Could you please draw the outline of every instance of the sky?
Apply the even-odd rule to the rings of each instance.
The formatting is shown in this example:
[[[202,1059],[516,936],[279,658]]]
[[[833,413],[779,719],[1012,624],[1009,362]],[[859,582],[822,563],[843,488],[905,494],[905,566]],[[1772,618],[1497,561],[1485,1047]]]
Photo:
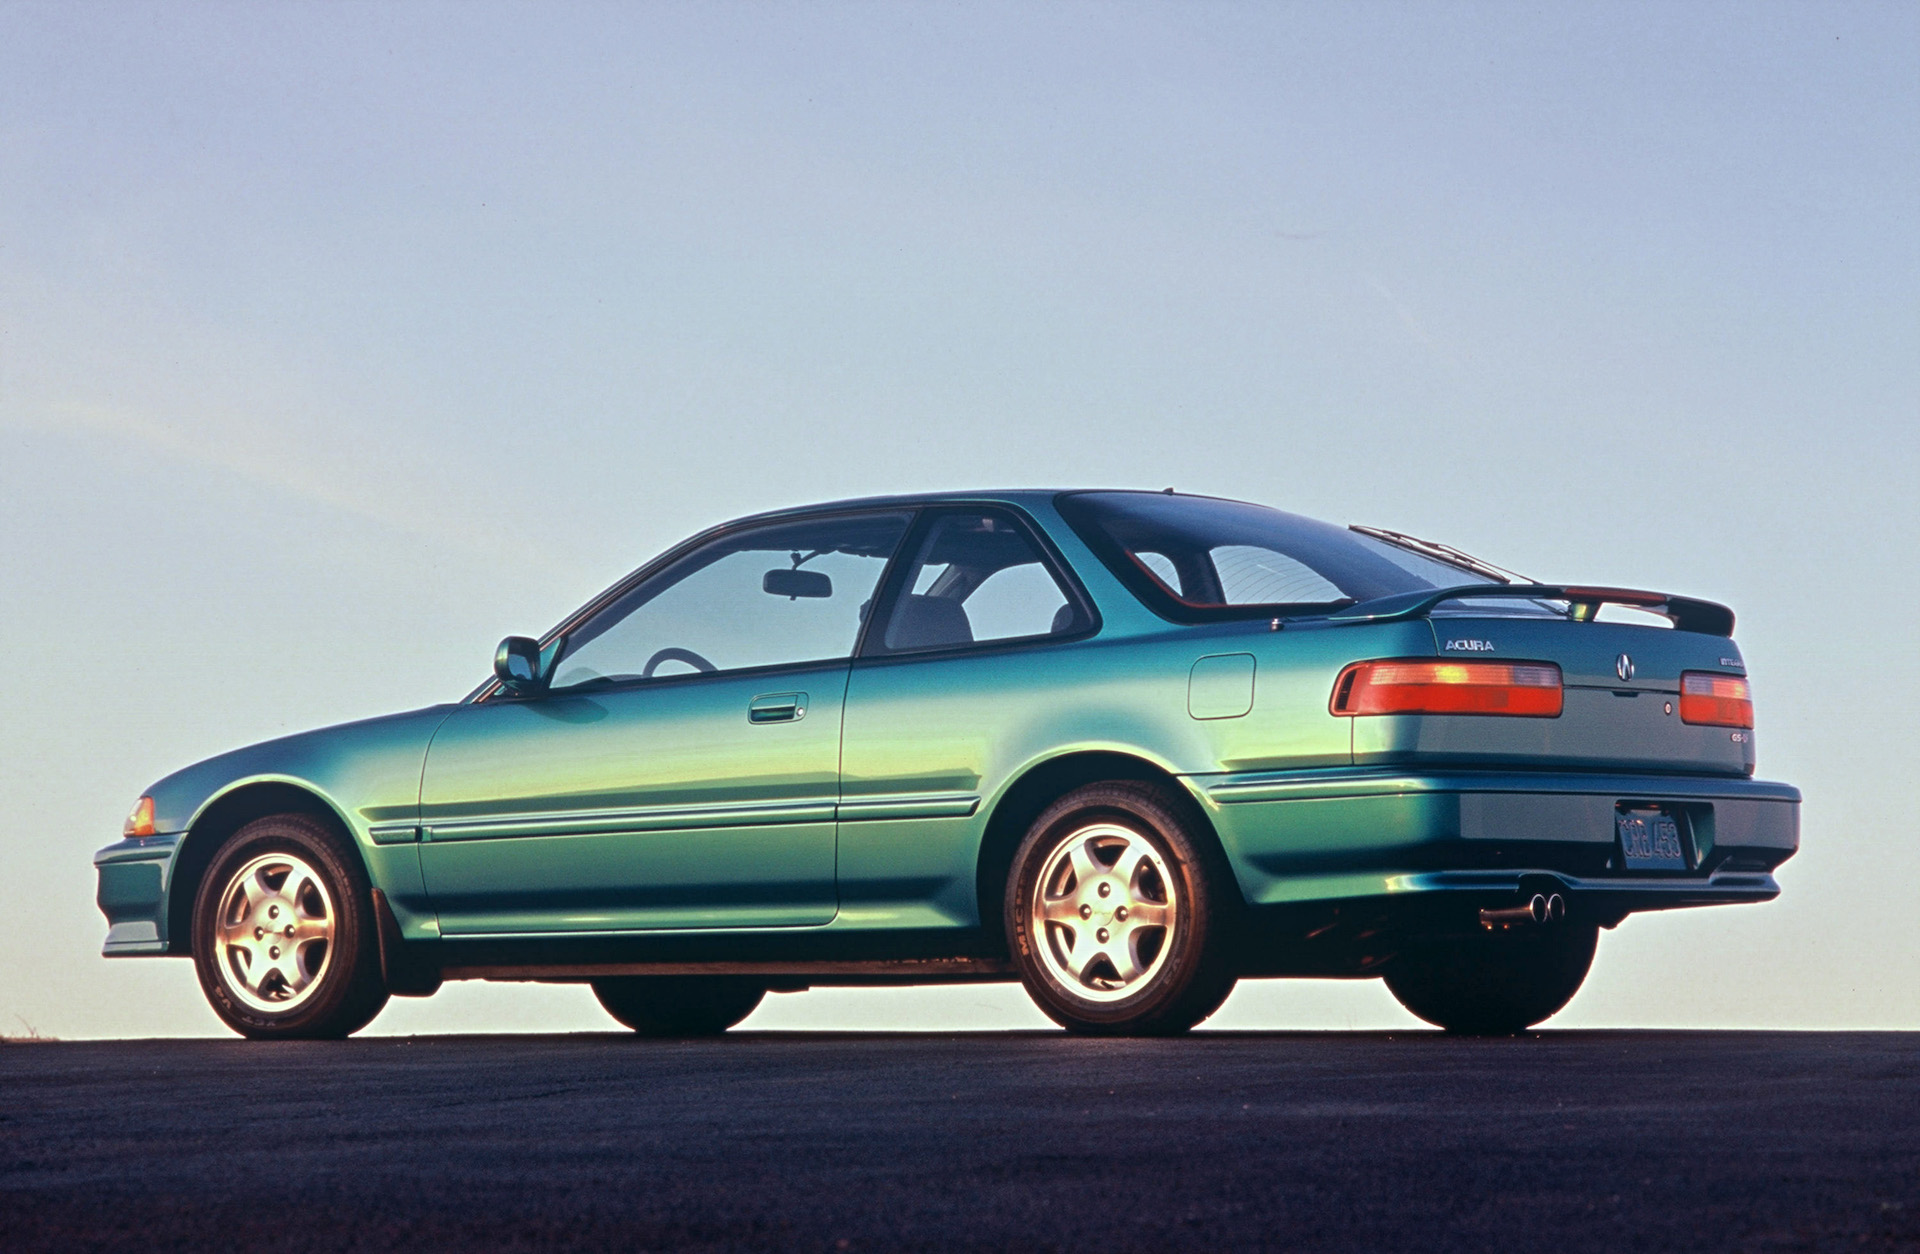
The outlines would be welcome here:
[[[224,1035],[184,961],[103,960],[90,861],[153,779],[212,753],[282,733],[457,698],[486,676],[499,637],[540,632],[618,576],[694,530],[745,512],[849,495],[975,486],[1174,486],[1436,537],[1538,578],[1661,588],[1733,604],[1757,695],[1760,774],[1804,789],[1803,842],[1774,904],[1635,917],[1610,934],[1561,1026],[1920,1027],[1920,948],[1910,906],[1920,853],[1913,811],[1920,276],[1920,8],[1910,4],[33,4],[0,0],[0,654],[13,678],[0,713],[0,1033],[81,1036]],[[1045,1022],[1016,986],[782,994],[747,1021],[763,1028],[1036,1028]],[[463,984],[388,1007],[371,1033],[611,1028],[585,988]],[[1209,1026],[1280,1029],[1413,1027],[1379,982],[1246,982]]]

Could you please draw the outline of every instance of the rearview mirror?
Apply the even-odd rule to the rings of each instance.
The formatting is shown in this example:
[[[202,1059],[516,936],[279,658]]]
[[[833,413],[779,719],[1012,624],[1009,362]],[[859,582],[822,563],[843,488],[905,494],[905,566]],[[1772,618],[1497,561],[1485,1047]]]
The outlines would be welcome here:
[[[763,590],[769,594],[797,598],[827,598],[832,596],[832,580],[826,573],[796,569],[776,569],[767,571],[763,579]]]
[[[497,649],[494,664],[494,672],[510,695],[521,696],[537,695],[545,686],[540,645],[534,639],[517,636],[509,636],[501,641]]]

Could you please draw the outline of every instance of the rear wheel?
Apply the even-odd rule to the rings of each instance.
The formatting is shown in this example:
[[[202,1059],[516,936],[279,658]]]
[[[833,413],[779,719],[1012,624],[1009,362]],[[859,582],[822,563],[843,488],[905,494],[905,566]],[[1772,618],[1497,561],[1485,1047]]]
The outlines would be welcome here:
[[[195,896],[192,942],[196,970],[205,995],[217,1015],[238,1033],[256,1039],[345,1037],[370,1022],[386,1004],[369,883],[357,856],[329,826],[308,814],[267,815],[235,831],[216,854]]]
[[[767,991],[763,983],[750,979],[692,976],[607,977],[592,982],[593,991],[602,1005],[616,1020],[642,1035],[652,1037],[685,1037],[719,1035],[745,1019],[759,1004]]]
[[[1411,1013],[1451,1032],[1470,1035],[1513,1035],[1559,1012],[1580,988],[1590,968],[1597,943],[1597,927],[1570,923],[1544,927],[1479,932],[1429,943],[1395,958],[1384,973],[1388,988]]]
[[[1209,834],[1199,831],[1178,798],[1159,788],[1133,781],[1085,786],[1059,799],[1037,819],[1014,857],[1004,905],[1010,949],[1031,997],[1046,1014],[1071,1031],[1106,1034],[1169,1034],[1185,1031],[1217,1009],[1236,982],[1229,945],[1239,897],[1233,880]]]

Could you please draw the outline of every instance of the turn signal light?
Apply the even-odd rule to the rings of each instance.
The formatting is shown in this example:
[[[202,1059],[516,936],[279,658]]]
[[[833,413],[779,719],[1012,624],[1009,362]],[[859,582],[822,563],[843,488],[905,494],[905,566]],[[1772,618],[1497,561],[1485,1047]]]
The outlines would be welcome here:
[[[142,837],[151,836],[156,833],[155,811],[154,802],[150,796],[142,796],[129,815],[123,827],[123,835],[127,837]]]
[[[1445,714],[1559,717],[1563,707],[1563,685],[1561,669],[1552,663],[1508,663],[1407,659],[1358,662],[1344,669],[1336,681],[1330,703],[1331,713],[1340,716],[1400,714]]]
[[[1704,672],[1683,672],[1681,676],[1679,710],[1684,723],[1751,729],[1754,725],[1750,685],[1744,677]]]

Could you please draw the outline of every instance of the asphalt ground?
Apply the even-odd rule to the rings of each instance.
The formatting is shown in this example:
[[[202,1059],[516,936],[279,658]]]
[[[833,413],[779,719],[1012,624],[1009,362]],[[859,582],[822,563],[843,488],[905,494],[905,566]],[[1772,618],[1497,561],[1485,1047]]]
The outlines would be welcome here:
[[[1332,1250],[1920,1249],[1920,1033],[1548,1032],[1511,1040],[1453,1040],[1434,1033],[1200,1033],[1177,1040],[1101,1041],[1047,1033],[952,1035],[741,1033],[707,1042],[654,1042],[616,1035],[393,1038],[286,1044],[178,1040],[0,1045],[0,1249],[308,1251],[381,1250],[1156,1250],[1174,1248]]]

